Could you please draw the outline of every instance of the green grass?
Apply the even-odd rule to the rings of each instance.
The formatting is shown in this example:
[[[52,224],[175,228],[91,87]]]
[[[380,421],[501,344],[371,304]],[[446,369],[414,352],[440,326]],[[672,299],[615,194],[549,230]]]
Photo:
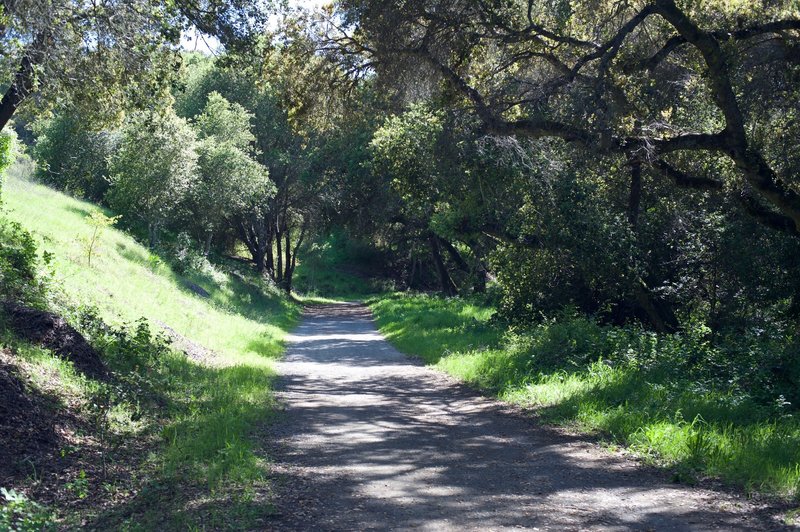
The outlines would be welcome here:
[[[435,296],[419,295],[411,297],[403,294],[392,294],[372,299],[368,301],[373,310],[380,330],[402,351],[420,357],[429,364],[435,364],[453,353],[464,353],[499,346],[502,338],[502,332],[489,324],[489,320],[494,313],[493,309],[461,299],[445,299]]]
[[[101,236],[100,245],[89,268],[80,239],[92,233],[85,219],[96,206],[75,199],[43,186],[20,180],[9,180],[4,186],[4,203],[10,218],[18,221],[40,241],[40,250],[54,254],[55,287],[63,291],[65,297],[71,304],[89,304],[98,308],[103,319],[112,324],[133,321],[143,316],[154,322],[164,323],[188,338],[223,355],[227,363],[263,363],[263,356],[274,357],[282,351],[281,342],[286,330],[293,324],[298,314],[297,308],[276,292],[267,292],[264,287],[221,271],[194,273],[181,277],[159,258],[122,231],[110,229]],[[193,293],[187,286],[188,281],[203,287],[211,295],[208,300]]]
[[[491,321],[492,309],[473,302],[420,295],[394,295],[370,300],[380,329],[401,351],[422,357],[426,362],[474,386],[507,401],[535,409],[546,421],[604,435],[613,442],[625,445],[654,464],[672,469],[677,479],[690,481],[707,474],[752,491],[794,499],[800,496],[800,423],[778,406],[763,404],[736,387],[709,383],[701,370],[685,370],[694,345],[687,337],[655,335],[641,331],[600,326],[584,318],[567,317],[514,333]]]
[[[300,308],[241,267],[235,272],[236,265],[213,266],[181,276],[126,233],[112,228],[106,230],[89,267],[80,239],[92,232],[85,219],[96,206],[19,179],[10,179],[3,185],[4,206],[10,218],[18,221],[37,238],[41,252],[52,253],[54,306],[67,314],[80,315],[83,309],[94,307],[102,321],[127,330],[128,338],[136,338],[135,321],[144,316],[154,334],[165,324],[186,339],[213,352],[210,364],[202,364],[172,350],[159,350],[156,357],[147,355],[151,333],[122,345],[113,337],[105,338],[109,364],[121,375],[135,375],[136,386],[144,386],[160,411],[141,414],[137,397],[121,398],[114,414],[116,435],[151,441],[138,471],[132,473],[140,487],[137,495],[98,513],[86,508],[79,510],[80,518],[94,520],[104,526],[138,529],[168,528],[183,529],[203,525],[215,528],[241,528],[254,516],[252,499],[257,487],[265,482],[266,464],[256,451],[253,430],[274,415],[271,385],[274,374],[272,361],[282,353],[285,334],[297,321]],[[35,381],[36,375],[49,375],[39,384],[56,383],[56,393],[69,392],[81,409],[89,407],[103,385],[75,375],[65,363],[47,353],[5,337],[4,344],[14,346]],[[192,282],[208,292],[209,298],[201,297],[188,288]],[[66,524],[79,517],[60,513]]]
[[[385,291],[381,281],[368,275],[371,270],[369,258],[361,256],[364,250],[354,249],[340,236],[331,235],[323,242],[314,243],[306,250],[298,264],[294,279],[295,290],[299,293],[298,298],[302,302],[315,304],[336,303],[346,301],[361,301]]]

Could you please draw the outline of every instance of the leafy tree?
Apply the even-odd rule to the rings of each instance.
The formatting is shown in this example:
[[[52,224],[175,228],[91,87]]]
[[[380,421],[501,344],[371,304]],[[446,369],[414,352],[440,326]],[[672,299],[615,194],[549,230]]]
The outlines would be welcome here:
[[[214,233],[222,228],[223,224],[228,223],[237,215],[248,210],[255,204],[266,201],[274,194],[274,185],[270,182],[267,169],[251,158],[247,152],[230,143],[219,142],[214,138],[202,140],[199,146],[199,177],[192,187],[190,194],[192,209],[196,216],[194,221],[204,230],[205,242],[205,254],[209,251]]]
[[[201,114],[195,117],[194,122],[200,138],[215,138],[219,142],[226,142],[241,150],[252,151],[253,145],[256,139],[252,132],[252,126],[253,114],[249,112],[240,104],[230,102],[218,92],[214,91],[207,95],[207,102]]]
[[[36,178],[46,184],[66,191],[74,195],[96,201],[102,200],[109,185],[109,173],[108,164],[113,143],[113,133],[106,131],[93,131],[88,128],[85,120],[77,114],[65,112],[35,123],[37,139],[33,152],[34,157],[37,163]]]
[[[266,202],[274,193],[274,185],[269,181],[267,169],[253,159],[255,136],[251,133],[253,115],[238,104],[230,102],[217,92],[210,92],[205,109],[193,120],[200,139],[198,147],[198,179],[193,183],[189,197],[193,223],[201,230],[205,254],[209,252],[213,236],[226,224],[230,226],[234,218],[259,203]]]
[[[220,113],[242,114],[235,104],[227,109],[214,92],[252,113],[253,134],[256,139],[251,154],[267,170],[276,190],[271,197],[251,203],[249,208],[235,217],[236,236],[247,248],[257,269],[268,274],[287,291],[291,289],[293,271],[297,262],[296,255],[314,224],[318,210],[322,175],[308,174],[311,157],[327,121],[323,118],[330,109],[322,106],[330,102],[322,86],[326,73],[319,68],[323,61],[314,55],[314,43],[306,38],[299,38],[288,45],[274,45],[268,35],[262,41],[257,54],[234,54],[211,62],[194,57],[187,65],[184,89],[176,95],[177,106],[181,113],[194,119],[211,134],[215,131],[235,139],[244,128],[231,128],[227,119],[209,121],[201,116],[208,103]]]
[[[344,19],[358,24],[358,30],[342,34],[343,25],[330,24],[330,46],[348,65],[361,56],[363,68],[375,68],[403,85],[416,76],[420,85],[438,77],[461,103],[470,107],[487,133],[520,138],[558,138],[580,149],[616,156],[630,163],[634,175],[645,169],[655,178],[668,178],[678,187],[734,190],[746,211],[769,227],[800,236],[800,195],[794,175],[799,162],[786,155],[784,140],[795,124],[775,117],[797,114],[797,77],[800,73],[795,59],[800,13],[791,1],[740,10],[737,3],[726,3],[713,10],[666,0],[642,3],[579,2],[567,9],[548,10],[536,2],[467,2],[414,0],[397,4],[360,0],[341,2]],[[633,205],[642,185],[640,179],[633,176]]]
[[[197,167],[196,136],[187,121],[177,116],[170,109],[162,113],[140,112],[133,114],[123,126],[117,148],[110,165],[112,185],[108,195],[109,205],[130,220],[140,220],[147,225],[149,233],[149,243],[152,248],[157,244],[159,231],[174,217],[187,196],[196,177]]]
[[[19,107],[26,101],[33,101],[37,109],[48,106],[62,107],[66,102],[82,108],[100,123],[117,118],[127,105],[146,105],[169,89],[170,74],[178,63],[175,51],[182,30],[192,26],[217,37],[233,50],[245,47],[253,35],[260,33],[270,8],[269,2],[244,2],[237,0],[135,0],[100,2],[86,2],[75,0],[15,0],[1,3],[3,22],[0,26],[0,39],[4,60],[0,66],[0,75],[6,88],[0,103],[0,129],[5,126]]]
[[[717,229],[720,216],[732,222],[741,236],[746,215],[766,227],[797,237],[800,218],[794,154],[784,142],[795,123],[774,120],[778,116],[795,116],[799,13],[790,2],[749,8],[730,2],[713,11],[668,0],[641,3],[575,2],[567,9],[548,9],[538,2],[465,2],[413,0],[399,4],[357,0],[337,3],[337,10],[318,19],[324,33],[321,45],[336,62],[356,73],[375,73],[379,85],[403,105],[423,97],[451,116],[432,152],[431,168],[409,181],[422,187],[403,187],[416,203],[435,210],[430,223],[442,234],[453,231],[498,244],[511,260],[495,260],[495,267],[507,269],[500,282],[517,294],[513,299],[541,308],[543,294],[565,294],[546,279],[561,279],[570,296],[591,312],[605,307],[616,320],[637,315],[663,331],[677,326],[676,305],[684,312],[702,307],[690,294],[686,277],[716,286],[704,290],[719,309],[721,271],[732,272],[702,251],[734,244]],[[789,263],[784,236],[774,234],[770,245],[776,265]],[[532,164],[544,155],[552,169],[542,172]],[[794,294],[791,280],[769,280]],[[489,158],[479,155],[485,145],[495,145]],[[514,269],[528,258],[535,267]],[[559,184],[541,190],[539,182]],[[515,273],[529,273],[525,284]],[[449,183],[469,183],[461,189]],[[513,180],[494,179],[508,174]]]

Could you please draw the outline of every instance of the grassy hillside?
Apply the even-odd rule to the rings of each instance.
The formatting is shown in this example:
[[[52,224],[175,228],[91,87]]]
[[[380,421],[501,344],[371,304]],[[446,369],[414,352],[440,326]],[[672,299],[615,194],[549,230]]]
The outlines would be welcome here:
[[[62,290],[68,302],[95,305],[108,323],[130,322],[143,316],[152,321],[165,323],[181,334],[225,356],[225,363],[261,362],[260,356],[274,356],[280,352],[284,331],[291,325],[297,309],[277,292],[266,293],[264,286],[246,282],[246,270],[236,276],[221,270],[190,273],[182,277],[173,272],[158,256],[154,255],[123,231],[109,229],[101,237],[100,246],[89,267],[81,239],[91,236],[92,227],[87,224],[87,216],[99,207],[75,199],[43,186],[20,180],[9,180],[4,187],[4,203],[10,218],[18,221],[40,240],[40,250],[54,254],[55,286]],[[211,296],[206,299],[193,292],[188,283],[202,287]]]
[[[90,525],[128,529],[238,528],[255,525],[267,510],[266,465],[257,450],[253,431],[271,415],[272,360],[282,352],[284,336],[299,316],[299,307],[253,276],[244,264],[206,265],[181,276],[123,231],[107,228],[89,266],[83,242],[93,231],[86,218],[97,207],[35,184],[12,178],[2,187],[6,216],[21,223],[38,240],[40,253],[51,253],[53,307],[76,323],[88,317],[111,326],[85,326],[84,331],[103,353],[115,376],[110,384],[91,380],[48,352],[2,333],[2,364],[12,364],[35,395],[43,397],[42,410],[57,417],[69,411],[69,435],[56,438],[56,448],[48,450],[49,463],[34,463],[33,473],[12,485],[0,478],[0,487],[16,489],[48,505],[63,526]],[[162,334],[173,340],[170,348],[155,338]]]
[[[380,329],[401,351],[422,357],[427,363],[501,399],[533,409],[545,420],[604,435],[612,444],[624,444],[644,458],[672,470],[678,479],[690,481],[709,475],[752,491],[796,499],[800,494],[800,428],[792,406],[781,396],[776,399],[754,397],[753,393],[761,387],[736,382],[726,375],[747,357],[760,360],[769,355],[772,346],[755,344],[715,347],[689,329],[674,335],[658,335],[638,329],[602,326],[584,317],[566,315],[525,329],[509,330],[490,320],[494,310],[480,303],[422,295],[394,294],[370,300]]]

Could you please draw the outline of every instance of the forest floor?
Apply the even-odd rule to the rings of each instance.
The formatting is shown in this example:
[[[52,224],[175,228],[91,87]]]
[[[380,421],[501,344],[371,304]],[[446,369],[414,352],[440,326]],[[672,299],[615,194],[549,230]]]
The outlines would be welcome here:
[[[682,486],[669,482],[665,473],[643,466],[622,453],[607,451],[589,438],[542,425],[528,413],[486,397],[396,351],[377,331],[368,308],[354,304],[311,307],[291,337],[285,358],[279,364],[277,390],[286,415],[268,428],[264,438],[271,461],[277,506],[267,525],[284,530],[404,529],[443,530],[559,529],[728,530],[776,530],[785,528],[776,511],[765,504],[714,488]]]

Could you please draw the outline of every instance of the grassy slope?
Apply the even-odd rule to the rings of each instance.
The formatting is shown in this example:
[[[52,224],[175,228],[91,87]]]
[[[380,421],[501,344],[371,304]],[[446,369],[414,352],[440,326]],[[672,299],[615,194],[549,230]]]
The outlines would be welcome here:
[[[598,359],[615,355],[619,359],[632,356],[630,338],[615,340],[613,330],[600,342],[602,329],[584,320],[547,324],[526,333],[526,340],[503,338],[501,329],[490,324],[491,309],[459,300],[424,296],[389,295],[370,301],[380,329],[402,351],[422,357],[426,362],[504,400],[536,409],[545,420],[607,435],[611,441],[624,444],[652,462],[671,468],[679,479],[692,481],[699,475],[712,475],[750,490],[792,498],[800,496],[800,424],[790,417],[723,390],[714,390],[686,379],[668,363],[606,363]],[[558,360],[562,353],[596,350],[592,361],[569,368],[550,369],[540,361]],[[660,347],[654,347],[650,336],[640,347],[658,361]],[[614,353],[614,341],[621,347]]]
[[[54,267],[57,274],[55,286],[62,287],[69,302],[95,305],[101,312],[101,316],[110,323],[135,320],[142,316],[165,323],[183,335],[226,356],[230,362],[262,362],[261,356],[276,356],[281,350],[281,340],[287,327],[291,325],[296,309],[287,301],[232,276],[219,273],[193,274],[186,279],[179,276],[124,232],[112,229],[103,234],[100,248],[89,267],[79,238],[90,236],[92,229],[84,219],[96,206],[72,198],[46,187],[19,180],[9,180],[4,187],[4,200],[10,216],[40,239],[40,249],[55,254]],[[183,282],[187,280],[195,283],[210,293],[210,301],[197,296]]]
[[[197,364],[181,355],[171,354],[158,361],[157,378],[152,381],[168,411],[152,419],[132,421],[135,404],[121,404],[114,414],[117,433],[149,441],[150,450],[156,450],[131,474],[139,479],[122,489],[127,496],[115,494],[108,498],[124,500],[124,504],[106,506],[99,516],[90,508],[79,509],[80,518],[131,528],[211,526],[217,528],[241,526],[253,514],[253,489],[263,481],[266,466],[256,457],[250,435],[255,426],[270,415],[270,385],[273,374],[271,359],[281,354],[284,335],[297,319],[299,307],[243,276],[213,268],[182,278],[122,231],[109,229],[102,235],[100,248],[89,268],[79,239],[92,233],[84,218],[94,206],[26,181],[10,180],[4,186],[4,205],[10,215],[38,238],[41,250],[53,253],[54,287],[59,305],[65,308],[83,305],[96,306],[103,321],[118,325],[146,317],[155,331],[164,323],[182,336],[215,352],[214,367]],[[88,405],[97,386],[80,378],[41,350],[16,346],[32,375],[38,370],[51,376],[48,380],[73,391],[70,403]],[[203,287],[211,296],[206,300],[186,287],[187,280]],[[180,488],[174,496],[162,497],[164,486]],[[62,513],[62,518],[77,518]]]

